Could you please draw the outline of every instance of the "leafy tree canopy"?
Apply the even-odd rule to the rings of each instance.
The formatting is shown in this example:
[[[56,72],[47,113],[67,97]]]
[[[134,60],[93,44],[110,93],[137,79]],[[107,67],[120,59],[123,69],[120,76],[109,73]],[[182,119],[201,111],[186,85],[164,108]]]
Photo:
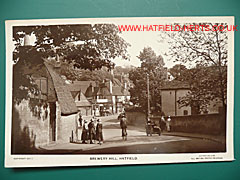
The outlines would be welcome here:
[[[58,61],[65,62],[66,67],[69,63],[68,69],[69,77],[74,78],[74,76],[78,76],[81,74],[76,74],[76,71],[70,72],[73,68],[89,70],[91,71],[100,69],[103,67],[110,69],[114,68],[113,60],[118,57],[124,59],[128,59],[127,48],[130,45],[118,34],[120,33],[116,25],[112,24],[83,24],[79,25],[56,25],[42,26],[44,25],[36,26],[17,26],[13,27],[13,40],[15,43],[15,48],[13,52],[13,61],[15,62],[14,73],[14,89],[18,91],[18,93],[14,93],[14,98],[18,99],[18,103],[22,99],[28,98],[28,92],[32,89],[36,88],[31,79],[31,74],[27,73],[24,73],[24,69],[34,67],[42,63],[44,58],[47,61],[54,57]],[[34,45],[30,46],[23,46],[24,42],[23,43],[25,35],[32,35],[36,37],[36,41]]]
[[[160,91],[161,85],[166,79],[166,71],[163,66],[164,66],[164,62],[162,56],[157,56],[154,51],[150,47],[146,47],[141,51],[139,56],[138,57],[142,63],[141,62],[141,67],[136,68],[130,71],[129,76],[129,78],[132,82],[134,86],[130,89],[131,99],[131,100],[135,106],[141,107],[146,113],[147,107],[147,73],[149,77],[150,93],[151,100],[150,101],[151,105],[154,109],[153,111],[158,113],[161,109],[161,95]]]
[[[226,107],[227,81],[227,71],[228,53],[227,49],[228,35],[228,31],[222,31],[215,29],[216,25],[226,26],[226,24],[221,24],[201,23],[199,24],[190,24],[193,25],[208,25],[210,30],[208,31],[176,31],[172,32],[164,33],[162,37],[168,40],[169,47],[169,51],[166,55],[173,59],[178,63],[195,64],[195,65],[192,69],[188,70],[182,65],[178,65],[172,68],[170,72],[172,76],[179,80],[185,80],[191,83],[191,94],[186,97],[184,101],[181,101],[182,105],[186,105],[191,104],[198,102],[200,103],[202,107],[207,106],[210,100],[217,99],[221,100],[223,107]],[[188,24],[184,24],[187,26]]]
[[[44,57],[55,56],[57,54],[62,57],[66,61],[70,62],[74,62],[74,66],[78,68],[84,69],[88,69],[92,70],[99,69],[104,66],[111,68],[115,65],[111,61],[117,57],[121,57],[124,59],[128,59],[127,48],[129,45],[124,39],[119,36],[119,31],[116,25],[112,24],[83,24],[81,25],[61,25],[39,26],[18,26],[13,28],[13,39],[16,43],[15,42],[16,47],[14,51],[14,61],[18,61],[22,53],[26,54],[26,51],[21,51],[21,46],[24,36],[33,34],[36,36],[36,40],[35,45],[31,48],[38,52],[40,57]]]

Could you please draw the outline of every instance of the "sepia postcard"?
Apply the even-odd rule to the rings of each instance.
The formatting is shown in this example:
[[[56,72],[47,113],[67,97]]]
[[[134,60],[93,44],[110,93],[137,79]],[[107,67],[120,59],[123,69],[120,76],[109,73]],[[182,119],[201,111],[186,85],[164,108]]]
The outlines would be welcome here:
[[[166,17],[66,19],[18,20],[6,20],[6,82],[5,147],[5,167],[84,166],[177,163],[223,161],[234,161],[233,142],[234,74],[234,32],[238,30],[234,22],[234,17],[220,17]]]

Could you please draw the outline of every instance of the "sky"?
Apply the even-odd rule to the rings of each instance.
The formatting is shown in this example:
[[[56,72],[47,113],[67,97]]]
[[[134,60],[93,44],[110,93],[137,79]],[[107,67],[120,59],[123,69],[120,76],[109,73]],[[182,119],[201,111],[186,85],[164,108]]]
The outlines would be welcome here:
[[[168,60],[169,58],[164,55],[167,51],[168,53],[168,47],[169,49],[167,42],[160,38],[159,32],[151,32],[147,31],[143,32],[139,31],[130,31],[126,32],[126,31],[121,34],[124,40],[131,44],[131,47],[128,47],[128,52],[130,56],[130,61],[119,59],[114,60],[115,64],[121,66],[126,66],[128,65],[139,66],[142,64],[141,63],[137,57],[144,48],[145,47],[151,47],[157,55],[157,56],[160,55],[164,58],[165,66],[169,68],[173,66],[176,64],[172,61],[174,60]]]

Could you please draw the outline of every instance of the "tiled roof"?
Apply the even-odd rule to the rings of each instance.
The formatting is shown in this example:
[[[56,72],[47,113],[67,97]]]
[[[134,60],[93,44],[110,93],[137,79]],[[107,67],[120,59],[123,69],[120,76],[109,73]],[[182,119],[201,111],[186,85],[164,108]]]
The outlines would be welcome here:
[[[74,81],[73,84],[68,84],[68,87],[70,91],[80,91],[80,90],[85,94],[87,89],[91,83],[94,88],[96,85],[97,84],[93,81]]]
[[[109,90],[106,86],[102,87],[94,87],[94,93],[92,93],[96,96],[100,96],[98,95],[102,96],[100,95],[105,96],[111,96],[111,94]]]
[[[61,113],[61,114],[66,115],[68,115],[73,114],[78,112],[78,110],[76,106],[73,98],[68,88],[66,88],[66,85],[62,78],[59,75],[52,67],[51,65],[46,62],[44,62],[45,65],[52,79],[53,83],[57,96],[58,101],[60,105]]]
[[[80,91],[70,91],[71,94],[74,99],[78,94]]]
[[[90,84],[85,92],[85,96],[88,97],[92,97],[94,92],[94,87]]]
[[[113,93],[112,94],[116,96],[123,96],[124,95],[122,91],[122,88],[119,86],[113,86]]]
[[[169,81],[165,82],[161,88],[163,90],[180,89],[189,89],[190,87],[189,85],[184,82],[173,80],[171,81]]]
[[[75,102],[77,107],[84,107],[89,106],[87,107],[92,106],[90,102],[86,100],[78,102]]]
[[[92,105],[88,100],[84,94],[80,91],[79,90],[78,94],[80,97],[80,102],[78,98],[75,98],[75,102],[77,107],[79,107],[92,106]]]
[[[79,91],[85,92],[88,86],[77,84],[67,84],[67,86],[69,90],[69,91],[73,92],[71,91],[75,92],[74,91],[80,92]]]

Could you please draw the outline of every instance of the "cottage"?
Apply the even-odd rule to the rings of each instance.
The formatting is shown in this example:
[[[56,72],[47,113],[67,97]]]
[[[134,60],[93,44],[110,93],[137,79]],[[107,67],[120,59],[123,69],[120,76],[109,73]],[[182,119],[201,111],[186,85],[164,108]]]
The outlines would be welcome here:
[[[188,85],[178,81],[172,80],[174,81],[168,81],[161,89],[161,96],[162,112],[167,116],[176,116],[191,115],[191,107],[189,106],[180,107],[178,100],[182,97],[186,96],[190,89]]]
[[[75,81],[71,84],[68,84],[68,88],[72,95],[75,101],[76,106],[83,116],[93,116],[91,115],[99,116],[118,113],[123,111],[124,109],[124,105],[129,101],[130,97],[130,95],[128,91],[125,87],[126,86],[122,86],[121,82],[116,79],[114,79],[114,83],[110,80],[105,80],[101,83],[100,83],[93,81]]]
[[[56,71],[53,65],[44,60],[43,60],[35,66],[29,67],[20,62],[15,65],[16,68],[31,77],[33,81],[37,86],[39,90],[39,94],[36,95],[30,94],[30,98],[24,99],[19,103],[13,103],[12,130],[12,153],[17,153],[28,152],[31,148],[35,148],[52,143],[59,142],[69,142],[70,138],[75,137],[77,122],[77,114],[78,110],[74,102],[74,100],[64,81]],[[22,80],[15,76],[14,81],[20,81]],[[17,94],[13,94],[14,97]]]
[[[76,105],[78,109],[78,112],[83,116],[92,116],[92,105],[90,101],[89,103],[89,101],[85,96],[81,90],[77,91],[72,91],[71,89],[72,98],[73,96]]]

